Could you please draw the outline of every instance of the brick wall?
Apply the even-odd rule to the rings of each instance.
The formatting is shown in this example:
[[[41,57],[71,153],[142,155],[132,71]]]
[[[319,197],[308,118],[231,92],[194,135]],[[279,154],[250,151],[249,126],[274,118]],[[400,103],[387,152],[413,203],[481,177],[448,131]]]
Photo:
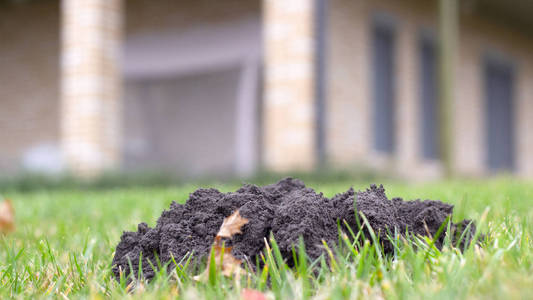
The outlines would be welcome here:
[[[8,4],[4,3],[0,5],[0,137],[0,173],[19,168],[24,154],[31,149],[44,144],[57,145],[59,136],[59,1],[35,1],[30,3]]]
[[[368,73],[370,69],[369,60],[370,50],[367,24],[369,20],[367,5],[361,1],[330,0],[328,9],[327,40],[327,64],[326,129],[326,144],[327,160],[338,166],[363,161],[370,150],[371,143],[370,124],[371,120],[369,99],[370,95],[370,85]]]
[[[533,150],[533,122],[533,95],[531,87],[533,76],[533,41],[524,34],[491,21],[475,15],[464,15],[461,19],[462,24],[461,29],[460,67],[457,68],[458,75],[456,95],[455,112],[457,116],[455,135],[458,140],[455,146],[455,168],[463,174],[476,175],[484,174],[486,170],[486,154],[485,147],[486,143],[485,120],[485,107],[483,73],[483,57],[489,53],[500,53],[515,66],[514,92],[514,116],[516,173],[521,176],[528,177],[533,176],[533,160],[530,154]]]
[[[376,1],[329,0],[327,60],[326,147],[329,161],[340,168],[360,163],[404,171],[419,178],[439,174],[440,164],[422,160],[419,152],[418,61],[413,55],[421,27],[436,31],[437,12],[435,2],[418,0],[407,1],[380,0]],[[21,163],[25,152],[42,144],[59,144],[60,133],[59,76],[59,1],[48,0],[17,4],[4,4],[0,10],[0,106],[0,170],[15,170]],[[454,112],[454,141],[453,156],[454,168],[460,175],[486,175],[484,103],[481,60],[487,50],[503,53],[511,59],[516,67],[515,115],[517,175],[533,177],[533,93],[533,43],[527,36],[478,15],[463,14],[461,18],[460,39]],[[291,166],[311,167],[314,163],[312,74],[308,72],[282,97],[274,91],[283,91],[283,81],[276,77],[298,74],[274,69],[266,72],[267,109],[264,114],[270,127],[265,127],[265,155],[271,166],[281,169]],[[244,16],[258,17],[263,6],[266,17],[272,17],[271,1],[180,1],[180,9],[168,9],[174,7],[175,1],[127,0],[126,37],[148,34],[165,30],[185,31],[207,24],[216,26]],[[396,53],[397,91],[396,98],[398,102],[396,131],[398,142],[396,155],[389,157],[374,152],[372,148],[372,113],[370,24],[375,13],[386,13],[397,19]],[[282,19],[264,32],[274,35],[267,39],[267,62],[277,66],[301,63],[306,66],[312,65],[312,51],[305,40],[310,37],[312,11],[308,6],[302,16],[286,14],[302,26],[297,29],[306,32],[301,39],[275,40],[284,31]],[[289,104],[301,112],[297,121],[287,109]],[[287,6],[292,8],[313,2],[301,0]],[[299,52],[294,57],[283,49]]]
[[[340,168],[357,164],[368,165],[382,169],[393,169],[398,173],[417,178],[437,177],[442,169],[437,161],[426,161],[421,158],[419,126],[420,118],[419,80],[418,41],[422,30],[437,32],[437,6],[435,1],[394,1],[388,0],[366,1],[330,0],[329,4],[328,43],[328,68],[327,125],[326,142],[329,161]],[[456,93],[453,112],[454,140],[452,155],[454,168],[458,174],[478,176],[486,174],[485,155],[485,103],[483,91],[482,57],[489,49],[505,53],[518,66],[516,74],[515,119],[517,174],[523,176],[532,176],[533,160],[529,154],[533,151],[533,100],[531,83],[533,72],[533,44],[525,34],[514,31],[500,24],[494,25],[490,20],[477,15],[463,13],[461,17],[456,76]],[[396,131],[397,141],[395,154],[391,157],[375,152],[372,148],[372,93],[371,84],[372,72],[371,25],[375,14],[386,14],[395,21]]]

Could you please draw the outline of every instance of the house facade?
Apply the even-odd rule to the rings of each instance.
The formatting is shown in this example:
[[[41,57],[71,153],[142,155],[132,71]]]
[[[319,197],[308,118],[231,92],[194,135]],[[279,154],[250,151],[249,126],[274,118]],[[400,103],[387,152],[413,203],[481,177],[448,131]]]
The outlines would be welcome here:
[[[190,0],[46,0],[18,1],[2,0],[0,6],[0,170],[8,174],[25,170],[53,172],[68,170],[83,176],[93,176],[111,168],[132,171],[159,169],[197,176],[216,174],[249,175],[262,168],[276,171],[309,170],[326,165],[341,169],[363,166],[394,172],[412,178],[438,178],[449,168],[455,175],[482,176],[505,171],[522,177],[533,178],[533,69],[533,7],[528,0],[431,1],[413,0],[228,0],[222,1]]]

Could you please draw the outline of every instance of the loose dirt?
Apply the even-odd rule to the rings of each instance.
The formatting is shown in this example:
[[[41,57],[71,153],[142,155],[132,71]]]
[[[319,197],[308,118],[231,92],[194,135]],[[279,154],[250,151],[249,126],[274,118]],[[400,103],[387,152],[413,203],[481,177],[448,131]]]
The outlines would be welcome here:
[[[365,216],[370,226],[377,236],[385,254],[393,252],[393,247],[388,237],[395,233],[428,236],[435,237],[440,227],[453,212],[453,206],[440,201],[426,200],[404,201],[400,198],[387,199],[383,186],[372,185],[367,190],[356,192],[352,188],[331,198],[324,197],[322,193],[317,193],[298,179],[286,178],[277,183],[265,186],[245,185],[235,192],[223,193],[215,189],[199,189],[191,194],[185,204],[172,203],[169,210],[163,211],[154,228],[148,227],[146,223],[140,223],[136,232],[124,232],[116,249],[112,264],[115,276],[119,279],[120,269],[127,276],[132,269],[138,277],[139,260],[142,256],[142,274],[147,279],[153,278],[155,270],[151,266],[158,266],[157,258],[162,266],[173,260],[179,264],[189,253],[196,259],[202,259],[208,255],[214,239],[224,219],[238,209],[242,217],[250,221],[242,227],[242,232],[226,242],[231,247],[233,256],[244,261],[250,261],[255,265],[256,258],[264,248],[265,240],[272,234],[288,264],[292,264],[292,248],[298,246],[300,235],[303,239],[307,253],[311,259],[315,259],[325,252],[322,240],[333,248],[338,243],[338,223],[343,231],[348,232],[347,224],[356,233],[361,226],[365,237],[370,238],[370,233],[362,217],[358,217],[354,208]],[[471,221],[464,220],[441,227],[445,230],[449,227],[452,235],[458,237]],[[470,241],[476,231],[473,222],[463,241]],[[436,247],[441,248],[444,241],[445,231],[435,242]],[[454,244],[459,239],[454,238]]]

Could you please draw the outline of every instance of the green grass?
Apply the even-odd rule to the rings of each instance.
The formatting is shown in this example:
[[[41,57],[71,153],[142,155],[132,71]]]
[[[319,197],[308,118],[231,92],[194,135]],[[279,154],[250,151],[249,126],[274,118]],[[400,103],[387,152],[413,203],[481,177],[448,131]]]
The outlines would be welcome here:
[[[270,250],[265,253],[267,268],[237,280],[223,277],[213,271],[207,282],[196,282],[191,278],[198,273],[193,266],[184,267],[169,275],[163,273],[151,283],[140,283],[134,288],[116,282],[111,275],[110,266],[114,249],[123,230],[134,230],[138,222],[145,221],[153,227],[162,210],[168,207],[172,200],[184,202],[197,185],[163,188],[125,188],[105,190],[64,190],[17,192],[4,191],[2,195],[15,201],[17,232],[0,238],[0,299],[48,297],[57,298],[174,298],[178,296],[189,299],[208,298],[239,298],[241,288],[251,288],[263,291],[267,296],[288,299],[300,298],[331,299],[402,298],[406,299],[427,298],[437,299],[474,298],[533,298],[533,184],[506,179],[486,181],[458,181],[423,184],[409,184],[393,182],[385,184],[388,196],[401,196],[407,199],[422,198],[441,199],[456,205],[454,220],[466,217],[476,220],[488,237],[481,247],[473,246],[462,253],[448,245],[441,252],[417,239],[414,245],[398,240],[398,248],[393,257],[383,257],[375,247],[367,243],[359,247],[341,236],[339,249],[330,249],[330,256],[334,258],[328,266],[325,259],[312,262],[306,259],[303,250],[295,253],[298,262],[296,268],[290,269],[280,260],[275,243],[271,243]],[[363,189],[366,184],[345,181],[336,183],[310,183],[313,187],[329,196],[345,190],[352,184],[356,189]],[[221,184],[220,189],[227,191],[233,190],[238,186]]]

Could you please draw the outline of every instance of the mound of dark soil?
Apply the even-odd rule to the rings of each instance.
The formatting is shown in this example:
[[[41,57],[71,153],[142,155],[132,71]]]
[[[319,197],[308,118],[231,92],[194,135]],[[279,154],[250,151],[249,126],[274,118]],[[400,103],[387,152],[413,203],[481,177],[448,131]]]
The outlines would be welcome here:
[[[417,235],[435,236],[441,226],[452,213],[453,206],[439,201],[427,200],[404,201],[400,198],[387,199],[383,186],[372,185],[365,191],[356,192],[351,188],[344,193],[328,198],[306,186],[298,179],[286,178],[275,184],[265,186],[245,185],[235,192],[222,193],[215,189],[200,189],[192,193],[184,205],[173,202],[168,210],[164,211],[158,220],[155,228],[148,227],[146,223],[139,224],[137,232],[124,232],[118,245],[113,260],[113,271],[118,280],[121,269],[127,276],[131,268],[138,275],[139,260],[142,252],[142,273],[148,280],[155,275],[150,265],[157,266],[156,255],[163,266],[173,258],[178,264],[189,252],[197,259],[206,256],[224,219],[238,209],[241,215],[250,222],[242,227],[242,234],[235,235],[227,246],[233,246],[232,253],[236,258],[254,261],[264,247],[264,238],[268,238],[271,232],[278,244],[282,254],[290,265],[292,261],[292,247],[299,244],[299,235],[303,238],[308,255],[312,260],[324,253],[323,240],[331,247],[335,246],[338,240],[338,221],[344,225],[343,219],[356,233],[363,220],[354,212],[354,196],[357,211],[363,213],[381,242],[383,251],[388,254],[394,250],[387,237],[391,232],[410,233]],[[449,225],[455,236],[471,221],[465,220],[459,223]],[[441,234],[435,244],[438,248],[442,247],[445,234]],[[467,239],[469,242],[475,230],[473,223]],[[363,232],[370,238],[368,229],[364,227]]]

